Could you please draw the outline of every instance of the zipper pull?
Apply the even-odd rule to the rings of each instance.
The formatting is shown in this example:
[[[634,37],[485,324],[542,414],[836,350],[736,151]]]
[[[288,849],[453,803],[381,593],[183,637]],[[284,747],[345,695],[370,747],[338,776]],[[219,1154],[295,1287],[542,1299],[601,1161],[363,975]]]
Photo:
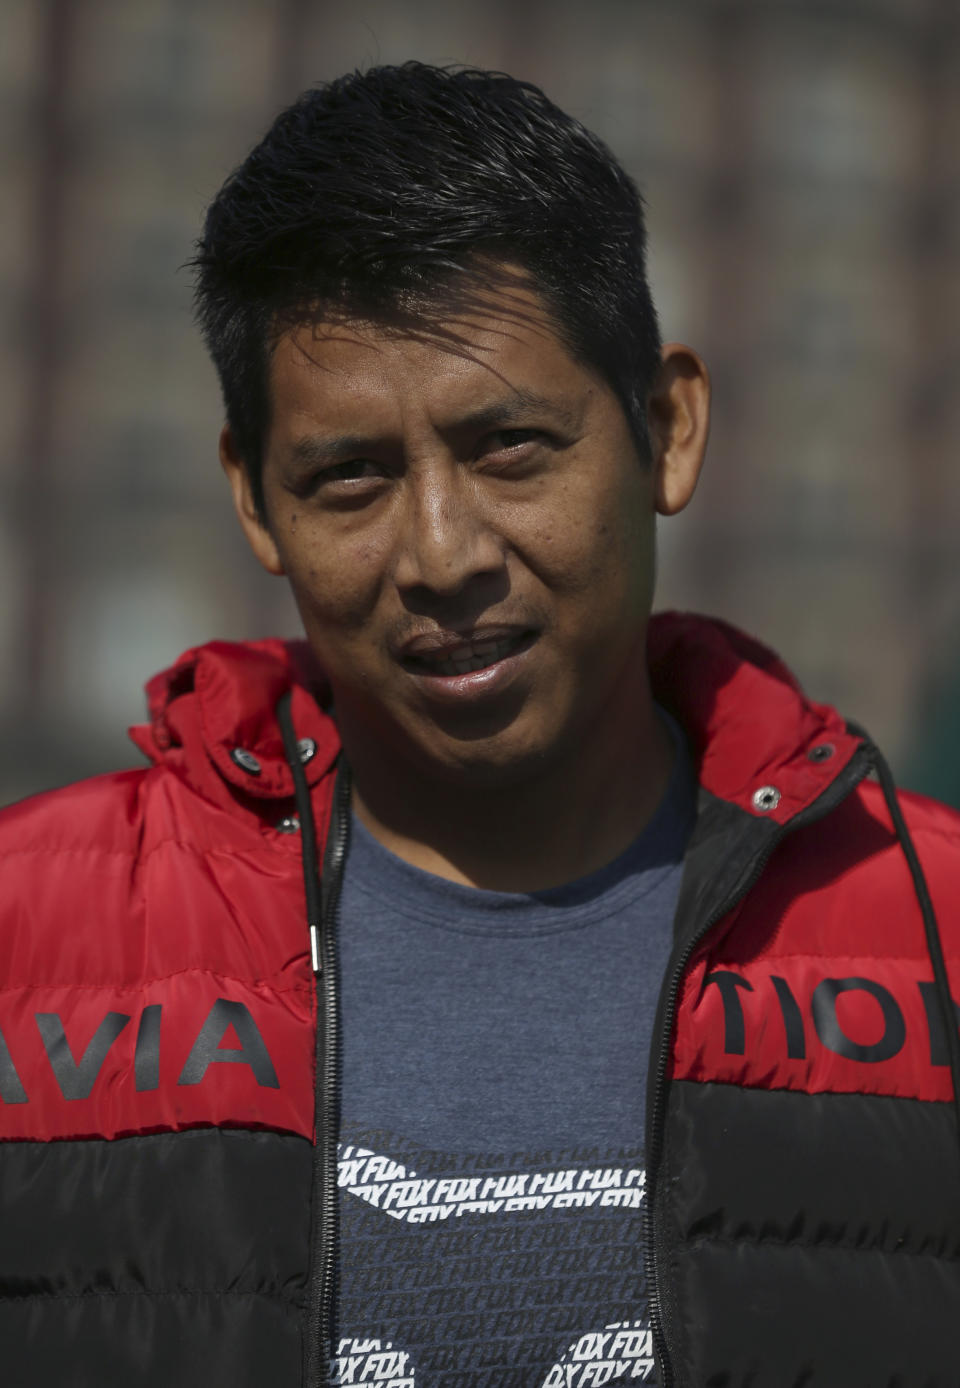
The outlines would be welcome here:
[[[311,951],[312,968],[315,975],[320,975],[322,971],[319,954],[318,926],[312,923],[309,928]]]

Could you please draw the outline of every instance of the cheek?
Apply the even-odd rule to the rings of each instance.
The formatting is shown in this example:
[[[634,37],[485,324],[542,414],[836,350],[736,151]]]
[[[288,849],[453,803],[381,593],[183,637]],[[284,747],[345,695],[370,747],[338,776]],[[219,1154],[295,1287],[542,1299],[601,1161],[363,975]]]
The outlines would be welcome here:
[[[366,624],[377,605],[382,589],[383,557],[380,547],[372,540],[354,537],[347,541],[323,531],[313,531],[300,521],[281,555],[297,603],[306,624],[316,630],[349,629]]]
[[[597,489],[569,486],[557,504],[542,513],[528,532],[531,539],[531,567],[539,568],[540,576],[554,592],[581,596],[599,605],[605,600],[615,605],[647,591],[652,573],[654,515],[642,486],[634,485],[599,493]]]

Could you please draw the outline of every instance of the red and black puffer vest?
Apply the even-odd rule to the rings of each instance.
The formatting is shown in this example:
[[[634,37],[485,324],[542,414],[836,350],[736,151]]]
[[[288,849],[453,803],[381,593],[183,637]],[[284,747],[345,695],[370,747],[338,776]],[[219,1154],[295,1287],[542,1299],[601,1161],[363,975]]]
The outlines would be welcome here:
[[[26,800],[0,816],[0,1364],[9,1385],[319,1385],[327,1380],[334,1290],[337,993],[335,935],[346,779],[336,774],[339,740],[303,646],[268,642],[197,648],[148,686],[151,721],[132,735],[153,764]],[[653,1318],[661,1385],[839,1388],[960,1384],[960,1149],[956,1106],[960,1045],[950,992],[960,993],[960,815],[914,795],[896,800],[875,747],[830,709],[807,700],[777,658],[725,624],[669,614],[652,620],[649,645],[655,696],[686,729],[702,786],[649,1069],[647,1199]]]

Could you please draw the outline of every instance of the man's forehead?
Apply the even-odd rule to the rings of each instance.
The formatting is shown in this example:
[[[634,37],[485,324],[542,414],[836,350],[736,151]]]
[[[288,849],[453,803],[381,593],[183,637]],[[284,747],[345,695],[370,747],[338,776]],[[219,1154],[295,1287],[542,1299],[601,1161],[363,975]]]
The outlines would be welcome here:
[[[450,422],[501,425],[530,414],[547,413],[559,424],[574,428],[582,415],[585,401],[597,383],[594,374],[575,361],[539,305],[531,305],[526,319],[516,314],[435,321],[402,331],[393,325],[347,320],[316,320],[290,327],[276,342],[270,373],[274,410],[316,414],[345,423],[359,412],[426,407],[450,418]]]

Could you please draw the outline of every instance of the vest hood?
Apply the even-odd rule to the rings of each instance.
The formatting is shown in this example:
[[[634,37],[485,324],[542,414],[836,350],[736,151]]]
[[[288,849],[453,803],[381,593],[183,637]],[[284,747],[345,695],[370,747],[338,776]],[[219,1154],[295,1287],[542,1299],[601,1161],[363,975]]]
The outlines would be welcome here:
[[[172,666],[153,677],[145,687],[150,722],[128,729],[134,743],[153,763],[163,763],[207,798],[223,801],[224,782],[235,791],[260,801],[291,798],[294,788],[275,711],[279,697],[292,688],[292,714],[304,754],[304,767],[309,785],[314,785],[332,768],[341,746],[336,726],[327,709],[330,691],[306,641],[265,640],[239,643],[216,641],[186,651]]]
[[[862,733],[849,731],[845,721],[831,706],[808,700],[790,669],[768,647],[719,619],[669,612],[652,618],[647,636],[653,698],[674,715],[687,734],[702,787],[720,798],[782,824],[812,803],[842,771],[863,741]]]

